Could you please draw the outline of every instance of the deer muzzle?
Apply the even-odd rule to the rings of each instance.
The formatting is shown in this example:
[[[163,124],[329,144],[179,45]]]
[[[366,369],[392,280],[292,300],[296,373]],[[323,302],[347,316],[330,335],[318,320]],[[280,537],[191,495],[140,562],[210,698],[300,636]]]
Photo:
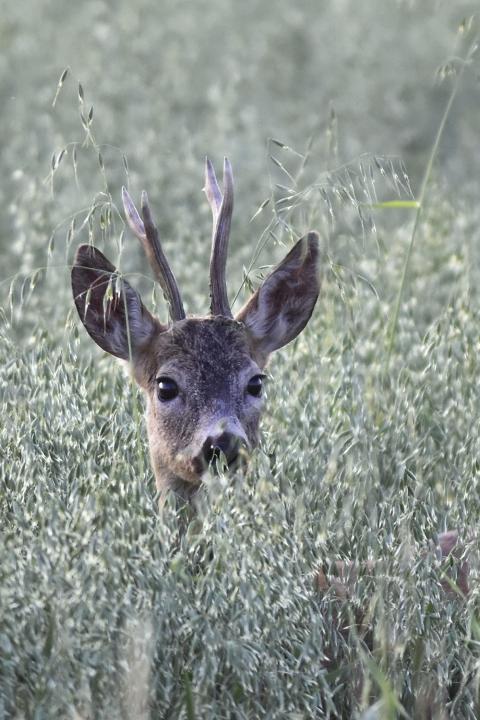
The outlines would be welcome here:
[[[235,418],[223,418],[212,427],[202,444],[200,451],[195,459],[195,464],[204,471],[211,466],[215,471],[221,468],[223,463],[229,469],[234,469],[246,461],[249,445],[247,437],[239,421]]]

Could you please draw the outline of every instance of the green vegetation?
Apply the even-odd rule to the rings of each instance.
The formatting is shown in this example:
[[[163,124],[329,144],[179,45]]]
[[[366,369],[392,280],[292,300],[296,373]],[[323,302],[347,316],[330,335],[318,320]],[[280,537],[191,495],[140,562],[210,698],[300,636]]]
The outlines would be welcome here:
[[[64,3],[44,0],[4,7],[0,21],[2,107],[0,337],[0,718],[188,718],[476,718],[480,716],[478,572],[472,567],[472,592],[466,601],[446,595],[440,584],[445,568],[426,548],[446,528],[459,528],[473,558],[480,553],[477,530],[480,507],[480,321],[478,60],[472,48],[477,27],[469,22],[473,3],[332,2],[258,3],[161,1]],[[244,477],[211,477],[199,499],[196,517],[169,500],[160,515],[146,448],[142,398],[121,367],[91,344],[73,312],[68,267],[77,244],[91,240],[116,262],[164,318],[166,309],[150,278],[137,243],[126,230],[119,209],[120,186],[126,183],[135,199],[147,187],[166,249],[191,312],[206,312],[210,217],[201,189],[204,154],[219,164],[223,153],[231,157],[236,179],[236,204],[229,269],[232,293],[242,301],[248,289],[294,238],[313,226],[320,231],[324,249],[323,292],[308,330],[272,360],[261,446]],[[373,576],[362,575],[347,602],[317,594],[314,569],[342,558],[379,562]],[[369,633],[353,623],[361,607]],[[339,614],[353,629],[339,633]]]

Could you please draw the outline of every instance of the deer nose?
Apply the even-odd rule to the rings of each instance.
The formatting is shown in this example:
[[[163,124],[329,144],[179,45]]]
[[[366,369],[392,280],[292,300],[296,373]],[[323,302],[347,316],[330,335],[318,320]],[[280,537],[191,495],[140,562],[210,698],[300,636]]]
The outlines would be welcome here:
[[[204,443],[202,449],[203,460],[207,465],[211,464],[223,454],[227,462],[228,466],[234,465],[240,454],[241,449],[245,447],[245,441],[243,437],[230,432],[225,432],[213,437],[208,437]]]

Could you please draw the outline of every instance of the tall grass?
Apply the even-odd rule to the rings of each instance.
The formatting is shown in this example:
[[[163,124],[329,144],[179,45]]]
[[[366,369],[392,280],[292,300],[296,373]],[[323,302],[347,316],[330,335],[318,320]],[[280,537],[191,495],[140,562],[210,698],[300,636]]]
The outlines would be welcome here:
[[[46,3],[6,8],[2,31],[15,75],[3,67],[2,82],[10,101],[1,122],[11,141],[2,148],[4,171],[0,184],[3,309],[0,324],[0,718],[309,718],[478,717],[478,568],[473,562],[471,595],[464,601],[442,590],[445,567],[429,549],[443,529],[459,528],[472,558],[478,556],[479,259],[477,252],[479,213],[471,198],[476,158],[469,150],[477,133],[474,71],[465,74],[438,144],[434,135],[446,102],[443,88],[426,89],[467,6],[356,4],[279,3],[278,10],[256,4],[202,3],[192,6],[142,3],[86,4],[75,10]],[[160,314],[167,315],[117,209],[120,185],[127,184],[134,195],[147,186],[169,255],[192,312],[207,308],[206,274],[210,217],[201,190],[202,157],[230,155],[236,174],[236,211],[229,268],[231,290],[241,300],[292,240],[313,225],[321,231],[324,253],[322,298],[307,330],[271,362],[261,445],[244,476],[210,478],[198,499],[196,516],[169,499],[161,513],[147,456],[142,399],[120,366],[92,347],[74,315],[67,269],[79,241],[99,244]],[[314,576],[337,558],[376,562],[374,576],[363,573],[348,599],[319,595]],[[421,242],[416,243],[407,214],[415,201],[421,211]],[[385,373],[385,336],[397,307],[388,368]],[[404,274],[410,292],[398,294]],[[353,627],[341,633],[339,618]],[[426,166],[423,190],[415,192]],[[354,627],[361,610],[365,625]]]

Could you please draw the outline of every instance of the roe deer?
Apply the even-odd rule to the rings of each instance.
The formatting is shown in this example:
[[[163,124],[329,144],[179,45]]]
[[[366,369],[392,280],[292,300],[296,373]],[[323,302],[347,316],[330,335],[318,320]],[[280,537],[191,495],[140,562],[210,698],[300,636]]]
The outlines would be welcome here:
[[[128,225],[140,240],[169,306],[171,322],[165,326],[145,308],[138,294],[99,250],[89,245],[79,246],[72,269],[72,290],[78,313],[88,333],[103,350],[130,363],[135,379],[146,394],[147,404],[146,416],[151,459],[158,489],[162,491],[170,488],[187,500],[195,493],[209,464],[222,453],[229,468],[239,464],[244,453],[257,444],[262,401],[263,372],[270,353],[294,339],[305,327],[313,311],[319,291],[318,267],[319,247],[318,234],[311,232],[299,240],[267,277],[241,310],[233,318],[228,299],[225,272],[233,203],[233,178],[229,160],[224,161],[223,194],[218,184],[212,164],[206,159],[205,190],[213,215],[212,247],[210,265],[211,313],[206,317],[186,317],[176,280],[163,252],[152,217],[146,193],[142,193],[141,218],[126,190],[121,191]]]

